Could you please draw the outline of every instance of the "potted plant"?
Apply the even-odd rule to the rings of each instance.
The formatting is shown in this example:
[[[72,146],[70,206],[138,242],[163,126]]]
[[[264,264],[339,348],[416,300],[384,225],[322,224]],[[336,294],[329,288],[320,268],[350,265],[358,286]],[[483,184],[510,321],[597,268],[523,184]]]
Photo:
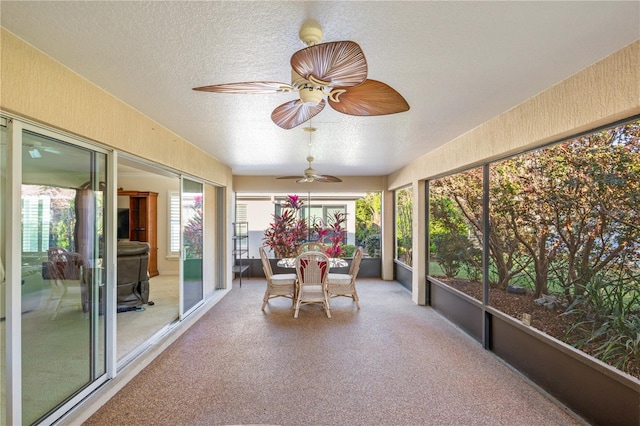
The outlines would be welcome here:
[[[299,244],[308,241],[318,241],[325,246],[325,253],[330,257],[342,257],[344,253],[343,247],[346,235],[346,229],[344,225],[346,221],[346,214],[338,211],[334,212],[325,225],[321,220],[313,220],[310,227],[306,218],[300,218],[299,213],[305,203],[296,195],[289,195],[283,204],[281,214],[273,216],[273,220],[263,237],[264,244],[274,252],[276,258],[296,257]]]
[[[273,220],[268,228],[265,232],[263,239],[264,243],[274,252],[276,258],[296,257],[297,253],[297,248],[308,236],[308,229],[306,220],[299,217],[299,212],[303,205],[303,201],[296,195],[289,195],[283,205],[281,214],[277,215],[273,215]]]

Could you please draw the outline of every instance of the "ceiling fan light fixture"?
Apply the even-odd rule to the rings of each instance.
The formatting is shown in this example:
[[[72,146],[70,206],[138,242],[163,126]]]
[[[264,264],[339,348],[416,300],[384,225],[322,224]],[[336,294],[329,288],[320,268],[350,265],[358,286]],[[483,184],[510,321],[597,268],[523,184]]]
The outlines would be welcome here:
[[[28,152],[31,158],[34,159],[38,159],[43,157],[37,148],[32,148],[34,149],[29,149]]]
[[[317,105],[323,98],[323,92],[314,87],[305,88],[300,90],[299,95],[302,102],[308,105]]]

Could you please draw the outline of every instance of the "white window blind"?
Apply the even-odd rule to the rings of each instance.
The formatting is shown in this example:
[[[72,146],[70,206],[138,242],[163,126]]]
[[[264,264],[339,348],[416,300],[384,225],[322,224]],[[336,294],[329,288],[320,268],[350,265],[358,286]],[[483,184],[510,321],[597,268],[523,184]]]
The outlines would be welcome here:
[[[246,222],[247,220],[247,204],[237,204],[236,207],[236,222]]]
[[[46,251],[48,247],[49,243],[50,213],[50,197],[46,196],[23,196],[22,203],[23,214],[22,247],[23,252],[33,252]]]
[[[169,233],[168,231],[169,239],[169,247],[170,255],[178,255],[180,250],[180,200],[179,193],[175,192],[171,192],[169,198]]]

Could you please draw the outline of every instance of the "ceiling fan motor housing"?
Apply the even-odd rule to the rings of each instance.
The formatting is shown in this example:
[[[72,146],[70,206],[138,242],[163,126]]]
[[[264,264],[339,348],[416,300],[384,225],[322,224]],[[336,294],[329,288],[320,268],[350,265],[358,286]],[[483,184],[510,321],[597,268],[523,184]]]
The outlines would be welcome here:
[[[292,69],[291,76],[292,86],[296,87],[299,91],[299,96],[303,103],[311,105],[317,105],[323,98],[324,92],[323,87],[317,86],[298,74]]]
[[[318,43],[322,40],[322,29],[319,23],[312,19],[307,19],[303,24],[299,32],[299,36],[302,42],[309,46],[314,45]]]

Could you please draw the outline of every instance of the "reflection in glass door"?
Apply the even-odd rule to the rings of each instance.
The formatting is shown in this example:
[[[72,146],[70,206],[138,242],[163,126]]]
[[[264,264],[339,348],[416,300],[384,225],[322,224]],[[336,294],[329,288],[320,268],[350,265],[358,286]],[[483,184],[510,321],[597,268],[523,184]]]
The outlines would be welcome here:
[[[203,191],[203,184],[182,177],[181,196],[182,251],[182,274],[181,297],[181,308],[180,312],[181,318],[187,314],[203,300],[203,222],[204,214]]]
[[[102,296],[105,210],[106,154],[66,143],[60,140],[24,130],[22,135],[21,238],[21,256],[22,348],[22,424],[34,423],[60,406],[105,373],[105,334],[104,307],[106,298]]]

